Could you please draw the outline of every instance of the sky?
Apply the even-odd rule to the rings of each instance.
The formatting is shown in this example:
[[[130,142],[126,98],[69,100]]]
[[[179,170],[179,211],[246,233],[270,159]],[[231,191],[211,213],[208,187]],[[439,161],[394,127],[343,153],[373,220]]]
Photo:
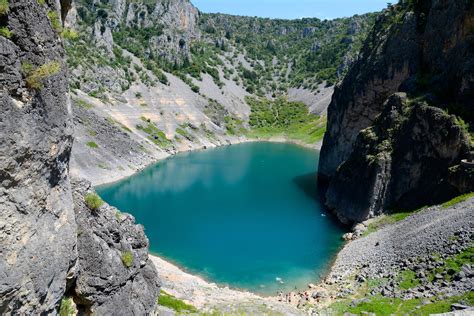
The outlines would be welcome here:
[[[331,19],[339,17],[345,17],[370,12],[379,11],[387,6],[387,2],[395,3],[397,0],[304,0],[191,0],[191,2],[203,12],[208,13],[224,13],[238,15],[255,16],[275,18],[293,19],[307,17],[316,17],[322,19]]]

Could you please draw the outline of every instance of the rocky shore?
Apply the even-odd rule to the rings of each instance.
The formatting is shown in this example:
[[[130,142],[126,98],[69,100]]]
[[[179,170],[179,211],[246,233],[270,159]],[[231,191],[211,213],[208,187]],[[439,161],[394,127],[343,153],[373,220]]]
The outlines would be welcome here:
[[[430,207],[415,213],[398,222],[391,224],[348,243],[339,253],[330,273],[322,282],[308,291],[310,299],[302,305],[317,305],[317,310],[327,312],[326,308],[331,306],[336,300],[349,300],[353,306],[370,301],[370,297],[380,297],[401,299],[407,302],[418,300],[421,305],[428,305],[435,302],[472,293],[474,289],[473,243],[474,231],[474,198],[449,207],[439,206]],[[463,304],[454,304],[453,309],[472,308],[472,297],[471,302],[467,301]]]
[[[333,304],[342,301],[348,301],[355,306],[360,303],[370,301],[370,297],[379,297],[399,299],[408,301],[418,299],[421,304],[428,305],[438,300],[461,296],[474,290],[474,268],[472,264],[472,256],[474,221],[474,198],[449,207],[435,206],[417,212],[396,223],[387,225],[378,230],[349,241],[339,253],[328,275],[322,282],[308,285],[308,289],[300,292],[282,293],[273,297],[261,297],[252,293],[221,287],[196,276],[191,275],[157,256],[150,256],[151,261],[155,264],[162,283],[163,290],[205,312],[244,313],[281,313],[287,315],[336,313],[332,308]],[[453,304],[453,309],[473,308],[466,302]],[[467,256],[461,266],[455,259],[463,255]],[[356,228],[361,231],[361,224]]]

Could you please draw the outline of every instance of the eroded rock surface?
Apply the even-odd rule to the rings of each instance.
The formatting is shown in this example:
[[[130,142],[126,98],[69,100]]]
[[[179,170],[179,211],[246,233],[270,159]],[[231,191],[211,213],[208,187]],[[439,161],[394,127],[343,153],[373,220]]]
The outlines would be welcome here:
[[[474,90],[473,65],[474,55],[469,47],[473,44],[472,34],[467,29],[472,26],[474,6],[465,1],[420,1],[401,4],[391,7],[380,17],[365,44],[360,57],[343,81],[336,89],[328,111],[328,128],[321,152],[319,170],[322,179],[331,179],[326,202],[344,222],[362,221],[391,207],[412,208],[439,202],[454,195],[474,190],[470,176],[464,171],[454,170],[468,154],[471,145],[469,133],[463,121],[472,122],[474,107],[472,95]],[[408,96],[391,96],[397,92],[406,92]]]
[[[160,291],[156,270],[152,262],[148,260],[148,240],[141,225],[136,225],[133,216],[123,213],[105,203],[97,210],[90,209],[84,201],[87,194],[94,194],[90,184],[86,181],[74,180],[72,184],[74,201],[74,209],[78,226],[77,233],[77,241],[78,261],[75,270],[76,277],[72,286],[68,291],[68,295],[72,296],[80,312],[91,313],[101,315],[145,315],[150,314],[154,311]]]
[[[72,126],[67,83],[67,68],[64,62],[64,49],[47,16],[47,11],[55,13],[58,8],[41,4],[34,0],[9,1],[9,11],[0,18],[0,26],[8,28],[12,33],[10,38],[0,36],[0,107],[2,112],[0,121],[0,314],[54,313],[65,291],[67,271],[75,262],[76,227],[73,210],[73,205],[68,176],[68,165],[72,142]],[[44,70],[42,75],[38,69]]]
[[[128,215],[115,216],[115,211],[106,206],[101,214],[93,214],[84,208],[84,202],[78,194],[90,188],[77,182],[74,202],[68,173],[73,134],[72,116],[68,90],[68,80],[64,49],[59,34],[61,20],[70,5],[70,1],[47,1],[43,4],[35,0],[8,1],[8,10],[0,16],[0,27],[8,29],[0,38],[0,107],[2,112],[0,123],[0,315],[57,314],[62,298],[73,290],[79,309],[87,311],[92,310],[104,315],[112,311],[116,314],[137,315],[150,314],[155,308],[159,289],[156,270],[148,261],[148,242],[141,227],[133,225],[133,218]],[[131,263],[125,267],[121,257],[121,251],[130,252]]]

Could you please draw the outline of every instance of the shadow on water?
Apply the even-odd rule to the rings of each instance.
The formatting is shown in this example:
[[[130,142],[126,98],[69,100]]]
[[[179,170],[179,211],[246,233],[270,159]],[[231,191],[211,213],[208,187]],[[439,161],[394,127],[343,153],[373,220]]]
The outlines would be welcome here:
[[[300,189],[308,196],[319,204],[320,204],[323,209],[325,213],[336,225],[344,230],[347,230],[348,226],[341,223],[334,214],[326,207],[324,202],[327,189],[328,189],[328,183],[322,181],[318,181],[318,176],[317,172],[313,172],[303,175],[294,177],[292,180],[296,185]]]
[[[327,187],[318,182],[317,176],[317,172],[314,172],[303,175],[294,177],[292,181],[296,184],[298,188],[302,190],[306,195],[315,200],[322,205],[324,200]]]

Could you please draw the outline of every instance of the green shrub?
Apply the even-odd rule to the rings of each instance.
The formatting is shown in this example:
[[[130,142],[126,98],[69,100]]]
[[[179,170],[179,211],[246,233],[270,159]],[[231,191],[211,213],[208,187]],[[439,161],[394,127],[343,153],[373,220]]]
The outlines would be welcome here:
[[[0,35],[5,37],[7,38],[11,38],[13,34],[12,33],[7,27],[0,27]]]
[[[95,142],[91,141],[90,141],[86,143],[87,146],[91,148],[98,148],[98,146]]]
[[[43,5],[45,4],[45,0],[37,0],[38,4]]]
[[[187,304],[183,301],[178,299],[171,295],[163,291],[161,291],[158,300],[158,304],[165,307],[169,308],[179,313],[184,312],[192,313],[196,313],[198,311],[197,310],[194,306]]]
[[[65,297],[61,300],[59,314],[61,316],[66,316],[75,315],[78,313],[77,312],[74,306],[74,302],[73,302],[72,298]]]
[[[0,0],[0,16],[5,14],[7,13],[9,9],[9,5],[8,0]]]
[[[79,38],[79,34],[74,30],[70,28],[64,28],[62,32],[60,34],[61,38],[68,40],[72,40],[71,41],[75,40]]]
[[[104,203],[104,201],[95,193],[88,193],[84,198],[85,203],[90,210],[97,211]]]
[[[32,89],[41,90],[43,87],[43,80],[60,72],[61,68],[61,63],[54,61],[50,61],[36,68],[30,63],[26,62],[22,63],[22,70],[26,77],[26,82],[28,87]]]
[[[48,17],[54,30],[55,30],[59,33],[62,32],[62,25],[60,20],[56,11],[49,11],[47,14]]]
[[[122,252],[121,257],[122,262],[125,267],[129,268],[133,266],[133,259],[134,261],[133,255],[131,251],[124,251],[126,252]]]

